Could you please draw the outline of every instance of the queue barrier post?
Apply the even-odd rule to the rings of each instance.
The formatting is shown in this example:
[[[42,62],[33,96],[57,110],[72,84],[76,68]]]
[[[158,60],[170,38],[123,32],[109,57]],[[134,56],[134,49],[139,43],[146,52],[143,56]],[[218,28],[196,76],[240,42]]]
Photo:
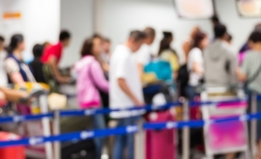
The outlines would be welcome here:
[[[51,136],[50,123],[50,119],[46,118],[44,118],[42,119],[43,129],[43,135],[47,137]],[[48,111],[47,96],[48,95],[44,94],[39,97],[40,104],[40,108],[42,113],[48,113]],[[48,142],[46,143],[45,144],[45,149],[46,155],[46,159],[53,159],[54,155],[53,157],[53,153],[52,144]]]
[[[55,110],[54,113],[53,126],[52,124],[53,128],[53,134],[56,135],[60,135],[60,112],[57,110]],[[59,141],[55,142],[54,143],[54,159],[61,159],[61,145]]]
[[[182,151],[183,156],[181,157],[184,159],[188,159],[190,155],[190,149],[189,151],[190,145],[190,130],[188,126],[185,126],[182,131],[183,132],[182,134],[183,138]],[[190,114],[189,109],[190,111],[189,106],[189,101],[186,99],[185,98],[183,105],[183,120],[186,121],[184,122],[189,121]]]
[[[252,153],[251,151],[251,156],[254,156],[255,155],[257,150],[256,149],[257,129],[257,120],[251,120],[250,127],[251,132],[250,130],[251,137],[250,140],[251,147]],[[254,114],[252,113],[257,113],[257,94],[255,94],[253,93],[250,98],[252,99],[250,99],[251,101],[251,106],[250,104],[251,113]]]

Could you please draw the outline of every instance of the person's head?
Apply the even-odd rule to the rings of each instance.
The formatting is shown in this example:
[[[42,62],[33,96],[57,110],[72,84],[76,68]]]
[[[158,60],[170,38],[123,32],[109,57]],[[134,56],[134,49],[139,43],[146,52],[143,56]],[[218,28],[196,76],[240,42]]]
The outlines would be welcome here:
[[[98,56],[101,54],[102,50],[102,39],[98,38],[92,38],[94,37],[90,38],[84,41],[81,52],[81,56],[83,57],[88,55],[97,57]]]
[[[143,44],[146,37],[146,34],[145,36],[144,32],[138,30],[134,30],[133,32],[132,30],[129,36],[128,40],[126,44],[131,50],[133,52],[135,52],[139,50],[142,44]]]
[[[249,47],[254,50],[259,50],[261,53],[261,30],[257,30],[253,31],[250,35],[248,40],[249,44]]]
[[[102,37],[100,34],[96,33],[94,34],[93,34],[92,38],[98,38],[103,39],[103,35]]]
[[[261,30],[261,23],[260,23],[256,25],[254,29],[255,30]]]
[[[34,58],[41,58],[43,53],[44,46],[39,44],[35,44],[37,45],[34,45],[32,52],[33,51]]]
[[[65,30],[62,30],[60,33],[59,37],[59,41],[61,42],[64,47],[70,46],[69,45],[71,36],[69,32]]]
[[[43,47],[44,49],[50,46],[51,45],[50,42],[47,41],[43,43]]]
[[[4,50],[5,48],[5,41],[4,37],[0,35],[0,52]]]
[[[8,49],[9,53],[13,53],[14,51],[21,52],[25,49],[24,38],[22,34],[16,34],[12,36],[10,40],[10,45],[9,43]]]
[[[149,27],[145,28],[144,32],[146,36],[145,41],[146,44],[151,45],[154,41],[156,33],[155,29],[151,28],[152,27]]]
[[[212,25],[214,26],[220,23],[219,19],[217,15],[214,15],[211,19]]]
[[[173,42],[173,34],[170,32],[164,31],[163,34],[163,38],[160,43],[159,51],[158,55],[160,55],[164,50],[171,49],[171,45],[170,47],[172,40]]]
[[[104,38],[103,41],[103,48],[105,52],[106,53],[110,53],[111,46],[111,42],[110,39],[106,38]]]
[[[227,43],[232,44],[232,35],[228,33],[227,32],[225,39]]]
[[[226,38],[227,30],[226,26],[222,24],[217,24],[214,28],[215,37],[218,39],[220,39],[224,40]]]
[[[198,48],[202,50],[208,45],[208,38],[206,34],[202,32],[198,32],[195,36],[193,40],[194,42],[192,48]]]
[[[195,26],[192,30],[190,36],[193,40],[195,36],[199,31],[200,33],[200,28],[197,26]]]

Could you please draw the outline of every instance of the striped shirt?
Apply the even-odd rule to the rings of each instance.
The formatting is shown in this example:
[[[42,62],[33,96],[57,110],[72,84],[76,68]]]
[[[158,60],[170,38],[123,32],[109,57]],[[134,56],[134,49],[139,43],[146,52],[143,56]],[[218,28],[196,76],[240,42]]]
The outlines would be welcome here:
[[[248,85],[248,89],[254,91],[258,93],[261,93],[261,70],[257,70],[261,68],[261,52],[255,51],[248,51],[245,55],[245,56],[242,67],[242,72],[247,76],[247,80],[250,80],[250,83]],[[258,71],[258,76],[252,81],[251,81],[254,76],[256,76],[256,74]]]

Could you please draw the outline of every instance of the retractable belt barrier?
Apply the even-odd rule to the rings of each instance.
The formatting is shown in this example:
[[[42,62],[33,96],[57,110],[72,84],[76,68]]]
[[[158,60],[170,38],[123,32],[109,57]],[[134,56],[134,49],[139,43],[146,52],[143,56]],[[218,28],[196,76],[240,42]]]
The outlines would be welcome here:
[[[5,141],[0,142],[0,148],[13,146],[26,145],[34,145],[43,144],[47,142],[51,143],[52,142],[61,142],[73,140],[83,140],[100,137],[105,137],[119,135],[129,134],[138,132],[140,129],[137,125],[133,125],[131,126],[121,127],[117,128],[100,130],[86,131],[70,133],[60,134],[62,135],[56,135],[45,137],[44,136],[27,138],[17,140]],[[220,123],[224,122],[239,121],[237,120],[243,121],[247,121],[257,119],[261,119],[261,113],[257,113],[255,114],[251,114],[234,117],[214,120],[209,120],[205,121],[203,120],[199,120],[184,122],[176,122],[154,123],[145,123],[142,128],[145,130],[149,130],[154,129],[152,130],[169,129],[175,129],[175,128],[179,129],[185,127],[202,127],[206,124]]]
[[[20,140],[2,141],[0,143],[0,148],[12,146],[27,145],[35,145],[47,143],[68,141],[71,140],[82,140],[100,137],[105,137],[119,135],[134,133],[138,132],[141,129],[148,130],[170,129],[178,129],[186,127],[194,128],[195,127],[202,127],[207,124],[220,123],[224,122],[239,121],[247,121],[252,120],[261,119],[261,112],[259,113],[242,115],[240,116],[225,118],[213,120],[196,120],[176,122],[172,121],[159,123],[147,123],[143,124],[142,129],[137,125],[128,126],[110,129],[98,130],[77,132],[71,133],[67,133],[58,135],[48,136],[34,137],[19,139]],[[138,107],[127,109],[98,109],[76,110],[68,110],[59,112],[62,117],[69,116],[87,116],[101,114],[108,114],[115,111],[125,111],[140,110],[141,114],[152,111],[164,110],[181,105],[181,102],[175,102],[173,103],[168,103],[162,106],[158,106],[148,105],[144,107]],[[46,113],[48,114],[30,115],[24,116],[4,117],[0,117],[0,123],[20,122],[25,121],[34,120],[38,120],[44,118],[53,118],[55,113]],[[192,106],[202,106],[214,104],[239,102],[248,100],[246,99],[231,99],[233,100],[217,101],[207,101],[199,102],[195,101],[188,103]],[[257,100],[261,100],[261,96],[258,96]]]

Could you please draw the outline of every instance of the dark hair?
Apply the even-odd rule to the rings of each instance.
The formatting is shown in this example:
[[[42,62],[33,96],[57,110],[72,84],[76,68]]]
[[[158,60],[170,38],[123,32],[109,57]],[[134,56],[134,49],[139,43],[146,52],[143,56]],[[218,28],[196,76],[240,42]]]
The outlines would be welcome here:
[[[0,42],[4,42],[5,41],[4,37],[0,35]]]
[[[152,27],[149,27],[145,28],[144,32],[147,38],[148,37],[154,37],[156,33],[155,29],[152,28]]]
[[[214,23],[218,24],[220,22],[218,17],[219,16],[215,15],[211,17],[211,21]]]
[[[161,54],[164,50],[171,49],[170,45],[171,43],[171,38],[173,38],[173,34],[170,32],[164,31],[163,34],[163,39],[161,40],[159,50],[158,55],[162,55]]]
[[[60,32],[59,39],[60,41],[64,41],[68,39],[70,39],[71,36],[69,32],[65,30],[63,30]]]
[[[223,36],[227,33],[227,29],[225,25],[221,24],[217,24],[216,26],[215,24],[214,30],[215,36],[216,38],[220,38],[225,37]]]
[[[94,34],[93,34],[92,38],[96,38],[103,39],[103,38],[100,34],[96,33]]]
[[[106,38],[103,38],[103,41],[109,43],[111,43],[110,39]]]
[[[256,25],[254,29],[254,30],[258,30],[261,31],[261,23],[260,23]]]
[[[42,56],[43,52],[44,46],[39,44],[35,44],[37,45],[34,45],[33,50],[32,49],[34,57],[36,58],[40,58]]]
[[[260,30],[256,30],[252,32],[249,37],[248,41],[250,42],[259,43],[257,42],[261,43],[261,31]]]
[[[204,41],[204,37],[205,39],[207,35],[206,34],[202,32],[198,32],[195,36],[193,40],[193,44],[191,48],[191,49],[196,48],[202,49],[200,46],[200,45],[202,41],[203,39]]]
[[[10,42],[10,43],[7,50],[8,50],[9,53],[12,53],[18,46],[18,45],[24,41],[24,38],[22,34],[16,34],[12,36]]]
[[[86,39],[83,44],[81,52],[81,56],[83,57],[87,55],[93,55],[92,52],[93,47],[94,43],[93,45],[93,39],[95,38],[88,38],[90,39]]]
[[[136,42],[138,42],[145,39],[146,37],[145,33],[141,31],[137,30],[134,30],[133,32],[132,30],[129,36],[129,38],[131,38]]]

